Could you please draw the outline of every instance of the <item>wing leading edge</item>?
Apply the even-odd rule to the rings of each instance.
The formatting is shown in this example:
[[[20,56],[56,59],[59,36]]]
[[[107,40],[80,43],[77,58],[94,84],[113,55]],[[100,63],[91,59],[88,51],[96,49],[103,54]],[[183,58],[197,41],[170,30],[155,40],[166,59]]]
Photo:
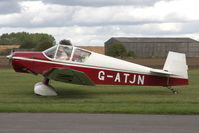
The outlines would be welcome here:
[[[58,81],[69,83],[75,84],[86,85],[93,85],[91,86],[95,85],[89,78],[87,75],[82,72],[78,71],[65,69],[54,68],[52,69],[45,74],[43,75],[46,77],[53,80]]]

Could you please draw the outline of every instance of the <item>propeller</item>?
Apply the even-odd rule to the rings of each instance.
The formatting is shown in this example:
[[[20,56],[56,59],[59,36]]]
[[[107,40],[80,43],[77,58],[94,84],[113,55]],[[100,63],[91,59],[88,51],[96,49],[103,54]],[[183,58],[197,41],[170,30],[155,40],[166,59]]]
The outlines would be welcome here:
[[[12,49],[10,53],[11,54],[5,57],[8,59],[9,59],[9,66],[10,64],[11,63],[14,51],[14,49]]]

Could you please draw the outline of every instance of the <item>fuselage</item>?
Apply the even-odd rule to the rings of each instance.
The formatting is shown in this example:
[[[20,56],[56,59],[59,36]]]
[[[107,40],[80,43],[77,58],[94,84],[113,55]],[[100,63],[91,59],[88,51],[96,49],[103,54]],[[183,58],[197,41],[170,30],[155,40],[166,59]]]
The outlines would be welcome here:
[[[12,65],[16,72],[30,72],[43,75],[49,71],[54,68],[62,69],[79,71],[84,73],[92,82],[96,84],[111,85],[128,85],[151,86],[165,86],[188,85],[188,79],[182,77],[176,76],[172,76],[168,77],[163,75],[164,76],[155,75],[150,72],[152,68],[132,63],[111,57],[103,55],[93,52],[75,47],[71,47],[69,53],[69,57],[66,59],[62,59],[57,57],[59,51],[57,49],[55,45],[54,51],[52,48],[43,52],[14,52],[12,59]],[[80,62],[79,56],[83,56],[82,57]],[[53,56],[50,55],[53,53]],[[50,49],[51,51],[52,53],[50,53]]]

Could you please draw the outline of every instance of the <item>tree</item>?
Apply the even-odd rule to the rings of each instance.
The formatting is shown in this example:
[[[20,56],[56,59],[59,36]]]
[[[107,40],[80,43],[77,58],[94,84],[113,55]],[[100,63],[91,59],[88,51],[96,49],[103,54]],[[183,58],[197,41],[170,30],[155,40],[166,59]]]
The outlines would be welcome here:
[[[108,50],[107,55],[115,57],[121,56],[122,57],[127,56],[127,52],[125,46],[123,44],[119,43],[112,43],[108,48]]]
[[[69,40],[64,39],[62,40],[58,43],[65,45],[72,45],[71,41]]]
[[[46,34],[42,33],[37,33],[31,34],[27,33],[29,34],[24,34],[24,37],[22,34],[22,39],[23,37],[22,41],[23,41],[20,48],[36,48],[37,46],[38,45],[44,42],[50,42],[51,44],[55,44],[55,40],[53,36],[51,35]],[[30,43],[27,43],[28,42]]]
[[[35,49],[37,51],[42,51],[47,49],[53,46],[54,45],[50,42],[43,42],[39,44],[38,44]]]
[[[24,48],[26,49],[31,48],[29,49],[37,47],[37,45],[43,42],[49,42],[53,44],[53,45],[55,44],[55,40],[53,36],[51,35],[50,35],[43,33],[34,33],[22,32],[14,33],[15,32],[8,34],[6,33],[1,35],[0,38],[0,45],[20,45],[20,48]]]

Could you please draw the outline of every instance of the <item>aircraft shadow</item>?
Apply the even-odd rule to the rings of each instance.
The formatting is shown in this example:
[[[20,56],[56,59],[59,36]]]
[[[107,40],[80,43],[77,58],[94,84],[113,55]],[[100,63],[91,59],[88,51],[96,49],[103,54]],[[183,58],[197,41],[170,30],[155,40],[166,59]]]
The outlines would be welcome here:
[[[88,91],[84,90],[86,91],[82,90],[70,89],[61,89],[57,91],[58,94],[58,98],[69,98],[72,99],[70,98],[74,99],[72,98],[76,99],[89,98],[91,97],[91,95]]]
[[[95,92],[97,93],[93,92],[90,94],[96,94],[103,95],[107,94],[112,95],[130,95],[128,94],[133,95],[165,95],[172,94],[172,92],[167,91],[169,92],[161,91],[162,90],[158,91],[158,90],[152,91],[138,90],[140,91],[134,90],[136,91],[131,90],[133,91],[125,91],[111,92],[102,92],[104,91],[100,92]]]
[[[173,95],[173,93],[168,90],[169,91],[165,90],[145,90],[139,89],[141,90],[133,90],[133,89],[129,91],[130,90],[119,90],[121,91],[115,90],[116,91],[112,90],[100,90],[102,91],[96,90],[98,91],[92,90],[90,91],[82,89],[81,90],[77,89],[67,88],[59,88],[59,90],[57,90],[58,96],[60,98],[71,98],[78,99],[87,98],[91,98],[95,96],[96,95],[111,95],[109,96],[114,95]]]

